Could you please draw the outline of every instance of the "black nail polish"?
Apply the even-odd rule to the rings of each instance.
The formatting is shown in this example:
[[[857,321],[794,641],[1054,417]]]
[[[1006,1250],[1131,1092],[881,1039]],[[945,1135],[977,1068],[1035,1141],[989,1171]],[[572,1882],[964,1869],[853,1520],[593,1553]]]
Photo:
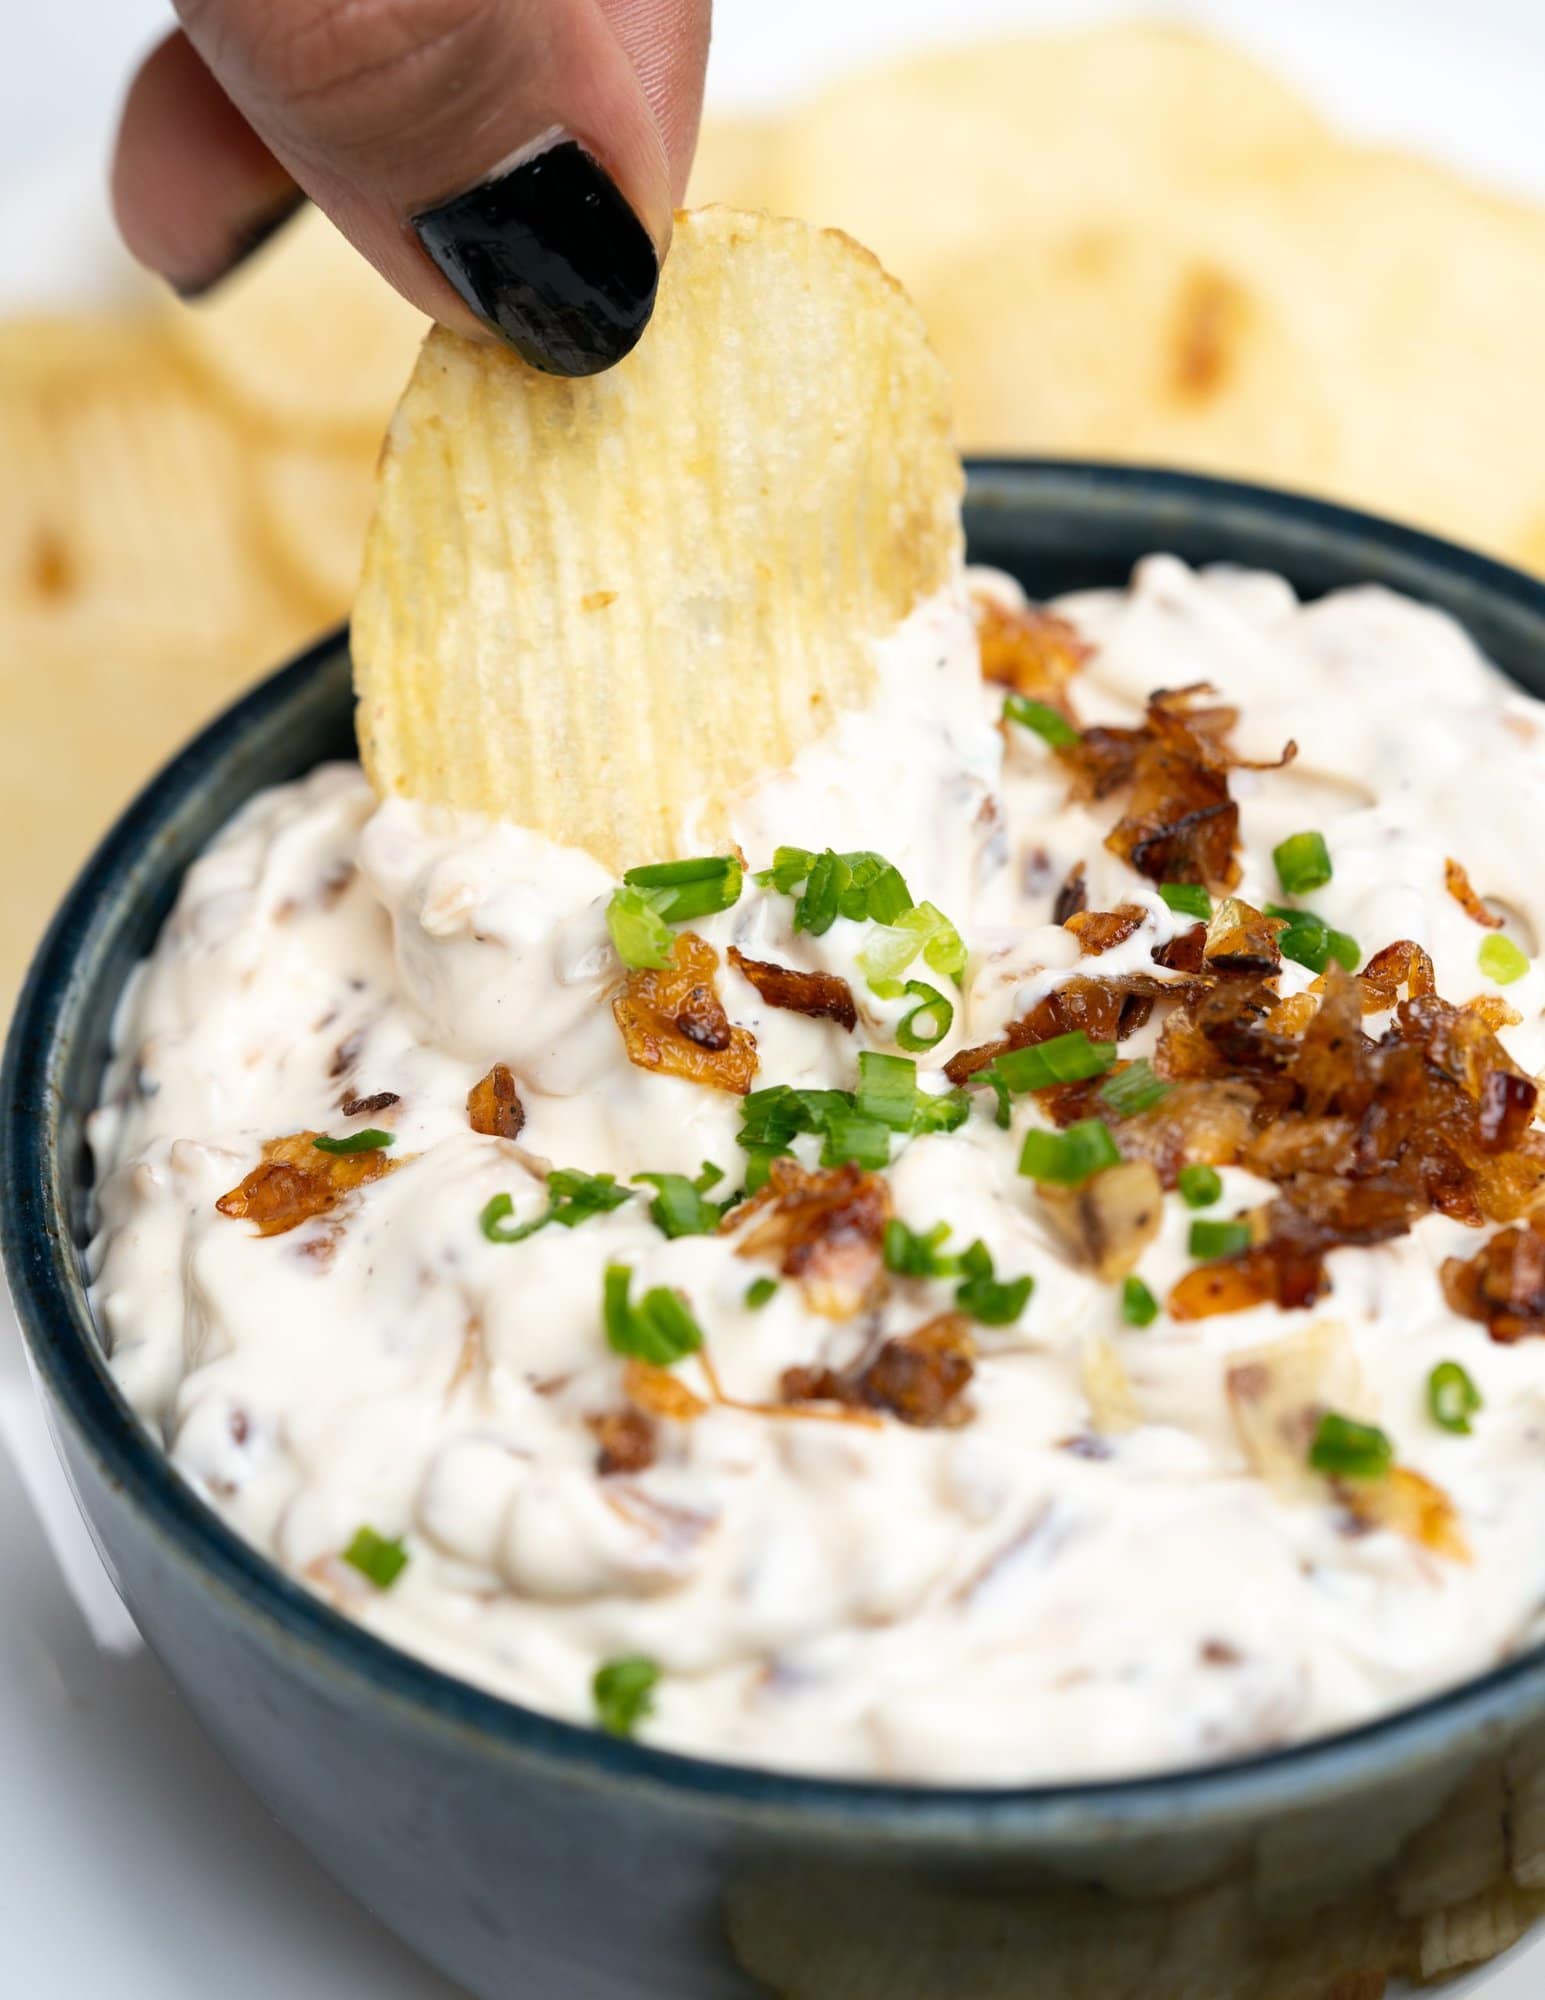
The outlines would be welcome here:
[[[535,368],[571,377],[593,374],[619,361],[635,346],[652,312],[659,276],[658,256],[649,234],[600,163],[574,140],[563,139],[496,178],[414,217],[413,225],[432,260],[474,312]]]
[[[211,291],[281,230],[305,204],[307,198],[300,189],[290,191],[270,209],[264,211],[234,232],[223,255],[214,269],[191,281],[170,280],[178,296],[186,301],[196,300]]]

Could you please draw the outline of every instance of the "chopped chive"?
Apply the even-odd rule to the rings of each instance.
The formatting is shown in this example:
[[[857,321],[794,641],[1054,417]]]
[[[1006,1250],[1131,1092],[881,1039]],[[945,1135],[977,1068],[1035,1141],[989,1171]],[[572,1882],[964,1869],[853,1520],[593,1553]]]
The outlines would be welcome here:
[[[570,1230],[595,1216],[611,1212],[622,1206],[632,1198],[630,1190],[618,1185],[612,1174],[591,1175],[573,1169],[554,1169],[548,1174],[547,1183],[550,1204],[548,1220]]]
[[[1326,924],[1324,919],[1310,911],[1268,903],[1265,914],[1283,920],[1286,926],[1278,935],[1277,942],[1282,955],[1318,974],[1324,972],[1332,958],[1349,971],[1355,970],[1361,959],[1361,950],[1354,938]]]
[[[1273,849],[1273,858],[1282,888],[1288,894],[1305,894],[1332,881],[1333,870],[1325,840],[1318,831],[1310,830],[1291,835]]]
[[[883,1239],[883,1259],[886,1269],[896,1275],[923,1278],[934,1278],[958,1275],[962,1267],[961,1258],[941,1251],[941,1246],[951,1233],[949,1225],[941,1222],[924,1234],[917,1233],[899,1218],[893,1217],[886,1222]]]
[[[897,979],[920,954],[928,968],[959,983],[967,962],[967,949],[954,924],[933,904],[926,901],[906,911],[892,924],[879,925],[857,961],[868,979]]]
[[[1004,719],[1033,730],[1053,749],[1068,748],[1080,742],[1080,733],[1057,709],[1046,703],[1011,692],[1005,697],[1002,712]]]
[[[342,1558],[382,1591],[389,1589],[408,1564],[409,1558],[401,1539],[386,1539],[366,1524],[357,1530]]]
[[[656,897],[670,892],[654,892],[624,885],[613,892],[605,913],[608,930],[619,959],[631,969],[660,969],[671,965],[676,937],[660,911]]]
[[[890,1163],[891,1130],[887,1125],[854,1111],[844,1110],[833,1115],[826,1123],[821,1165],[831,1167],[850,1162],[870,1170],[881,1170]]]
[[[1097,1172],[1120,1163],[1121,1154],[1106,1124],[1098,1119],[1079,1120],[1060,1133],[1034,1128],[1026,1133],[1019,1163],[1019,1172],[1039,1182],[1060,1185],[1078,1185]]]
[[[1210,920],[1212,913],[1211,896],[1202,884],[1167,882],[1159,884],[1159,894],[1168,907],[1178,914],[1190,916],[1204,922]]]
[[[1189,1238],[1190,1255],[1201,1261],[1210,1261],[1237,1254],[1249,1248],[1252,1240],[1251,1225],[1245,1220],[1211,1220],[1197,1219],[1191,1223]]]
[[[929,1093],[919,1090],[915,1103],[911,1131],[916,1134],[955,1131],[970,1116],[970,1094],[964,1088],[954,1088],[938,1094]]]
[[[773,1298],[778,1289],[777,1280],[767,1276],[762,1276],[752,1281],[746,1290],[744,1297],[744,1306],[753,1311],[760,1310]]]
[[[854,1107],[860,1115],[879,1121],[896,1131],[908,1131],[912,1127],[917,1097],[917,1065],[911,1058],[864,1050],[858,1057],[859,1078]]]
[[[1180,1169],[1177,1176],[1177,1187],[1185,1205],[1191,1208],[1207,1207],[1219,1200],[1223,1191],[1222,1179],[1213,1167],[1203,1164],[1188,1164]]]
[[[486,1239],[493,1243],[508,1244],[524,1240],[546,1226],[551,1218],[550,1210],[545,1210],[535,1218],[516,1226],[506,1226],[513,1213],[513,1200],[509,1193],[503,1192],[492,1196],[480,1213],[479,1226]]]
[[[996,1098],[995,1122],[999,1129],[1008,1130],[1011,1124],[1012,1110],[1010,1090],[994,1063],[977,1073],[976,1081],[984,1083],[992,1088]]]
[[[822,936],[840,915],[854,921],[893,925],[913,907],[911,895],[899,871],[882,856],[866,850],[839,855],[829,848],[820,853],[789,847],[776,848],[772,867],[756,876],[759,883],[795,897],[794,929]]]
[[[724,1177],[721,1170],[706,1162],[695,1180],[680,1174],[645,1172],[634,1176],[635,1180],[654,1186],[658,1190],[649,1210],[651,1219],[667,1238],[713,1234],[724,1215],[722,1205],[704,1198],[706,1190]]]
[[[654,1691],[660,1680],[662,1671],[656,1662],[644,1656],[625,1656],[605,1663],[594,1675],[592,1690],[598,1724],[604,1732],[620,1738],[631,1738],[640,1722],[652,1715]]]
[[[995,1274],[993,1260],[984,1243],[977,1239],[960,1257],[959,1264],[963,1277],[954,1294],[957,1306],[982,1325],[1003,1326],[1011,1324],[1021,1316],[1033,1292],[1034,1280],[1028,1273],[1012,1280],[999,1280]]]
[[[391,1132],[372,1127],[338,1138],[327,1135],[319,1135],[312,1141],[315,1149],[330,1155],[350,1155],[387,1148],[393,1144],[395,1135]]]
[[[1427,1391],[1428,1407],[1433,1420],[1443,1429],[1459,1435],[1470,1435],[1472,1428],[1470,1420],[1483,1406],[1483,1399],[1472,1378],[1460,1364],[1446,1360],[1434,1367],[1428,1378]]]
[[[1529,971],[1529,960],[1519,946],[1509,938],[1495,933],[1485,938],[1478,949],[1478,965],[1482,973],[1499,985],[1508,985],[1523,977]]]
[[[915,998],[920,1003],[903,1016],[896,1026],[896,1040],[901,1048],[914,1052],[925,1052],[937,1046],[949,1032],[954,1018],[954,1005],[933,986],[919,981],[907,981],[902,991],[906,997]],[[881,997],[902,997],[886,991]],[[887,988],[896,982],[882,982]]]
[[[1135,1116],[1153,1108],[1170,1094],[1172,1086],[1155,1074],[1147,1058],[1138,1058],[1118,1072],[1107,1077],[1100,1087],[1099,1096],[1112,1113],[1119,1117]]]
[[[748,1196],[757,1192],[768,1183],[772,1159],[789,1156],[789,1148],[776,1146],[749,1146],[745,1148],[747,1158],[744,1185],[745,1192]]]
[[[622,879],[626,887],[647,892],[650,905],[667,924],[728,910],[740,899],[743,883],[742,863],[737,855],[701,857],[645,866],[626,871]]]
[[[1334,1478],[1375,1479],[1387,1476],[1393,1461],[1393,1447],[1387,1435],[1376,1427],[1363,1424],[1333,1412],[1326,1412],[1321,1417],[1309,1450],[1309,1463],[1312,1469]]]
[[[1142,1280],[1134,1275],[1128,1275],[1123,1282],[1121,1300],[1121,1314],[1125,1322],[1137,1327],[1147,1327],[1158,1316],[1159,1306],[1151,1290]]]
[[[653,1287],[635,1305],[630,1301],[631,1268],[623,1265],[608,1265],[603,1278],[603,1321],[609,1345],[616,1353],[667,1368],[701,1348],[703,1335],[682,1295],[665,1287]]]
[[[1008,1090],[1016,1093],[1084,1080],[1110,1069],[1118,1056],[1115,1043],[1091,1043],[1085,1030],[1078,1029],[1020,1049],[1005,1051],[996,1058],[991,1069]]]

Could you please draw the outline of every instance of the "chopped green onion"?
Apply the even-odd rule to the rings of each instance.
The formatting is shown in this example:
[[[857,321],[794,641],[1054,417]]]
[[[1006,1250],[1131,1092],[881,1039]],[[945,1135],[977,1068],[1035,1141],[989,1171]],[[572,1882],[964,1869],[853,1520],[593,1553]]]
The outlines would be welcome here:
[[[1482,973],[1499,985],[1508,985],[1522,977],[1529,971],[1529,960],[1517,944],[1507,937],[1493,933],[1480,944],[1478,952],[1478,965]]]
[[[319,1135],[312,1141],[315,1149],[330,1155],[350,1155],[387,1148],[393,1144],[395,1135],[391,1132],[371,1127],[337,1139],[328,1135]]]
[[[975,1081],[991,1086],[996,1098],[995,1122],[999,1129],[1008,1130],[1011,1124],[1012,1110],[1010,1090],[994,1063],[977,1072]]]
[[[913,1121],[917,1095],[917,1066],[910,1058],[865,1050],[858,1057],[859,1079],[854,1108],[862,1115],[876,1120],[899,1132],[910,1131]]]
[[[552,1223],[572,1229],[595,1216],[614,1211],[632,1198],[629,1189],[617,1186],[614,1175],[591,1176],[577,1170],[555,1169],[547,1176],[548,1206],[539,1216],[513,1227],[506,1226],[513,1211],[513,1200],[507,1192],[494,1195],[485,1206],[479,1217],[480,1230],[491,1243],[508,1244],[522,1241]]]
[[[957,1306],[982,1325],[1003,1326],[1011,1324],[1021,1316],[1034,1289],[1034,1278],[1027,1274],[1013,1280],[1003,1281],[996,1278],[992,1256],[983,1243],[978,1239],[960,1256],[959,1263],[964,1278],[957,1287],[955,1297]]]
[[[1202,1261],[1210,1261],[1237,1254],[1249,1248],[1252,1240],[1251,1225],[1245,1220],[1199,1220],[1192,1221],[1189,1237],[1190,1255]]]
[[[1333,1478],[1376,1479],[1387,1475],[1393,1462],[1393,1447],[1387,1435],[1374,1426],[1366,1425],[1333,1412],[1322,1414],[1309,1450],[1308,1461],[1312,1469]]]
[[[892,1217],[886,1222],[883,1240],[883,1258],[886,1269],[897,1275],[921,1278],[936,1278],[958,1275],[962,1267],[960,1257],[941,1252],[941,1246],[951,1233],[949,1225],[941,1222],[924,1235],[918,1234],[899,1218]]]
[[[658,1191],[648,1210],[652,1220],[667,1238],[711,1234],[716,1231],[724,1213],[723,1205],[706,1199],[706,1191],[723,1178],[722,1170],[705,1161],[699,1176],[694,1179],[675,1173],[639,1173],[633,1179],[653,1185]]]
[[[1128,1275],[1123,1282],[1121,1300],[1121,1311],[1124,1322],[1137,1327],[1147,1327],[1157,1317],[1160,1308],[1151,1290],[1142,1280],[1134,1275]]]
[[[738,1143],[746,1148],[770,1148],[775,1151],[785,1150],[796,1135],[813,1129],[799,1095],[789,1086],[779,1084],[751,1092],[742,1101],[742,1124],[737,1136]]]
[[[384,1538],[366,1524],[359,1528],[343,1555],[343,1559],[382,1591],[388,1589],[407,1566],[409,1558],[401,1540]]]
[[[625,886],[615,890],[606,908],[606,921],[613,945],[622,963],[632,969],[660,969],[672,964],[675,935],[658,908],[656,892]]]
[[[549,1210],[522,1224],[511,1227],[505,1226],[513,1213],[513,1200],[509,1193],[505,1192],[492,1196],[481,1212],[478,1225],[486,1239],[493,1243],[506,1244],[524,1240],[546,1226],[551,1217]]]
[[[625,1656],[606,1663],[595,1674],[591,1687],[599,1726],[607,1733],[620,1738],[631,1738],[640,1722],[652,1715],[654,1691],[660,1680],[662,1671],[656,1662],[644,1656]]]
[[[1178,914],[1190,916],[1204,922],[1210,920],[1212,913],[1211,896],[1202,884],[1167,882],[1159,885],[1159,894],[1168,907]]]
[[[1010,1091],[1018,1093],[1086,1079],[1109,1069],[1117,1058],[1115,1043],[1093,1043],[1081,1028],[1026,1047],[1001,1053],[992,1066],[994,1074]]]
[[[1461,1435],[1470,1435],[1472,1428],[1470,1420],[1483,1406],[1483,1398],[1468,1372],[1457,1362],[1447,1361],[1436,1365],[1429,1375],[1427,1389],[1429,1411],[1435,1423],[1445,1430]]]
[[[1107,1077],[1098,1090],[1100,1098],[1113,1114],[1119,1117],[1136,1116],[1154,1107],[1170,1094],[1172,1086],[1155,1074],[1147,1058],[1138,1058],[1118,1072]]]
[[[1011,692],[1005,697],[1002,712],[1004,719],[1033,730],[1053,749],[1068,748],[1080,742],[1080,733],[1057,709],[1048,704]]]
[[[664,921],[674,924],[691,918],[718,913],[733,906],[740,898],[743,882],[742,864],[736,855],[695,858],[645,866],[626,871],[622,879],[626,887],[649,892],[649,902]]]
[[[871,981],[871,989],[882,999],[915,998],[920,1003],[904,1015],[895,1028],[896,1039],[901,1048],[914,1052],[925,1052],[937,1046],[949,1032],[954,1016],[954,1004],[932,986],[920,981],[883,981]],[[921,1020],[924,1026],[914,1025]]]
[[[925,964],[933,971],[959,982],[967,962],[967,949],[954,924],[933,904],[926,901],[903,913],[893,925],[879,925],[857,960],[869,980],[897,979],[921,952]]]
[[[778,1289],[777,1280],[767,1276],[762,1276],[752,1281],[746,1290],[744,1297],[745,1306],[752,1311],[760,1310],[773,1298]]]
[[[917,1135],[939,1132],[953,1132],[969,1117],[971,1100],[969,1094],[964,1088],[954,1088],[938,1094],[929,1093],[919,1090],[915,1103],[911,1130]]]
[[[1019,1164],[1019,1172],[1039,1182],[1060,1185],[1078,1185],[1097,1172],[1120,1163],[1121,1154],[1106,1124],[1098,1119],[1079,1120],[1060,1133],[1034,1128],[1026,1133]]]
[[[854,1111],[843,1110],[826,1121],[821,1165],[831,1167],[850,1162],[870,1170],[882,1169],[889,1165],[891,1133],[887,1125]]]
[[[607,1266],[603,1283],[603,1320],[609,1345],[617,1353],[661,1367],[669,1367],[702,1347],[702,1332],[681,1294],[662,1286],[645,1292],[636,1306],[630,1300],[631,1268],[621,1265]]]
[[[1333,870],[1325,840],[1319,832],[1311,830],[1291,835],[1273,849],[1273,858],[1283,890],[1289,894],[1305,894],[1332,881]]]
[[[793,928],[814,935],[825,934],[839,915],[854,921],[893,924],[912,908],[912,898],[898,870],[882,856],[866,850],[840,855],[829,849],[819,853],[781,846],[775,850],[773,866],[757,875],[758,882],[785,894],[797,895]]]
[[[1285,921],[1286,928],[1278,934],[1277,943],[1282,955],[1318,974],[1324,972],[1332,958],[1349,971],[1355,970],[1361,959],[1361,951],[1355,939],[1333,928],[1314,912],[1268,903],[1265,914]]]
[[[1186,1206],[1196,1208],[1208,1207],[1220,1199],[1223,1191],[1222,1179],[1213,1167],[1203,1164],[1188,1164],[1180,1169],[1177,1176],[1178,1190]]]
[[[765,1146],[749,1146],[745,1148],[747,1158],[744,1187],[747,1195],[755,1194],[768,1183],[772,1159],[789,1156],[789,1149],[785,1147]]]

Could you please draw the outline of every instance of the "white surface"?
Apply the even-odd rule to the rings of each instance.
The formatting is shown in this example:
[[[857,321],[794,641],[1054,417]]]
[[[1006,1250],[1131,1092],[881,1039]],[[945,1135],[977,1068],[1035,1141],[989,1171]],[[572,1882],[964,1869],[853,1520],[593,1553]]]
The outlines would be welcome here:
[[[0,1918],[0,1991],[34,2000],[150,2000],[453,2000],[452,1992],[335,1891],[226,1770],[133,1634],[78,1522],[31,1398],[12,1322],[0,1301]],[[1212,21],[1271,55],[1357,133],[1419,144],[1491,179],[1545,196],[1545,156],[1537,123],[1545,74],[1545,7],[1537,0],[1365,0],[1360,9],[1262,0],[1178,0],[1159,11]],[[94,191],[46,164],[81,148],[100,149],[133,54],[159,32],[169,9],[151,0],[0,0],[8,57],[0,73],[0,182],[20,193],[0,215],[0,301],[91,288],[107,233]],[[721,0],[710,90],[721,105],[769,103],[841,65],[939,32],[1139,11],[1136,6],[1003,0],[852,0],[842,8],[826,0]],[[1486,2000],[1536,2000],[1545,1986],[1545,1946],[1538,1945],[1447,1995],[1485,1990]]]

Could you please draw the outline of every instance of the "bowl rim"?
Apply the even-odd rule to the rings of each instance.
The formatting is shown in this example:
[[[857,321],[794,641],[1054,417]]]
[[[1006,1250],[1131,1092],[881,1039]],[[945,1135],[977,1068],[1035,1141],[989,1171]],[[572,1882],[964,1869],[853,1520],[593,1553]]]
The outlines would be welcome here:
[[[737,1816],[819,1837],[858,1829],[866,1839],[975,1848],[1199,1822],[1220,1823],[1354,1790],[1392,1767],[1449,1755],[1456,1743],[1503,1730],[1519,1712],[1545,1708],[1545,1644],[1432,1696],[1347,1730],[1230,1761],[1126,1777],[1023,1786],[927,1785],[825,1777],[719,1761],[610,1737],[586,1725],[562,1721],[444,1671],[376,1636],[300,1585],[225,1522],[179,1475],[111,1381],[90,1312],[80,1250],[53,1199],[58,1069],[68,1027],[90,987],[79,963],[125,875],[200,785],[205,767],[237,745],[252,723],[284,706],[347,648],[347,627],[337,627],[217,715],[147,783],[115,822],[77,876],[39,946],[17,1002],[0,1071],[0,1246],[32,1370],[65,1413],[100,1476],[120,1491],[161,1544],[321,1678],[345,1679],[492,1754],[549,1770],[572,1782],[611,1783],[667,1798],[675,1809]],[[974,499],[990,501],[994,480],[1068,496],[1105,494],[1135,507],[1181,497],[1225,515],[1293,524],[1309,539],[1370,544],[1417,567],[1437,568],[1545,623],[1545,584],[1474,551],[1333,503],[1248,483],[1148,466],[1000,456],[967,459]]]

